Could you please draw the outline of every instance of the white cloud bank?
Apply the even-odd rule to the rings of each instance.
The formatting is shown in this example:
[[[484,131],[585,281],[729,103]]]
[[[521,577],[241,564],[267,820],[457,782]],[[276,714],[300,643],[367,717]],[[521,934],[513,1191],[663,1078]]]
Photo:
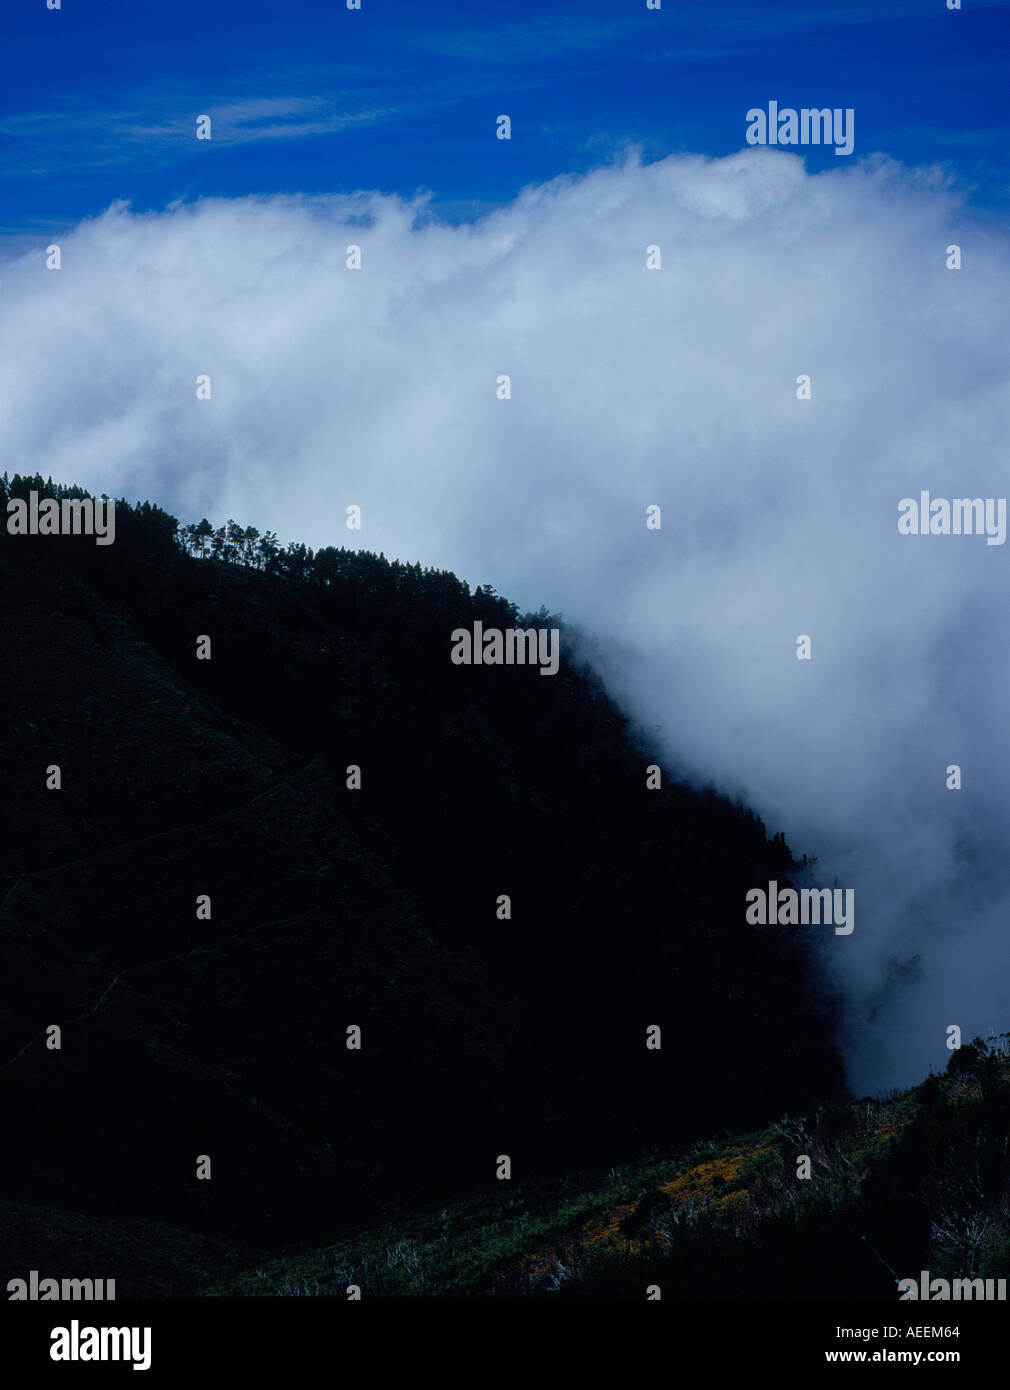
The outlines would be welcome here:
[[[62,238],[63,269],[46,271],[42,250],[2,266],[0,296],[3,466],[161,502],[186,520],[230,516],[315,545],[354,543],[491,583],[525,607],[545,603],[604,638],[616,684],[642,722],[662,724],[668,753],[746,799],[799,850],[820,856],[815,881],[856,888],[855,933],[823,936],[823,954],[849,997],[847,1053],[856,1089],[909,1082],[946,1061],[945,1028],[1010,1028],[1010,803],[1008,550],[977,537],[899,537],[898,500],[910,495],[1006,497],[1010,371],[1006,335],[1010,256],[1005,229],[980,225],[938,175],[873,161],[809,176],[798,156],[760,148],[721,160],[677,156],[644,167],[636,160],[529,190],[476,225],[447,226],[392,196],[207,201],[140,217],[119,206]],[[342,525],[349,502],[363,507],[361,536]],[[964,790],[945,790],[947,764],[963,765]],[[649,503],[663,506],[662,531],[644,529]],[[812,636],[813,661],[795,660],[797,635]],[[345,269],[346,245],[362,246],[363,270]],[[946,269],[946,246],[963,246],[964,269]],[[196,400],[196,377],[211,375],[213,400]],[[812,376],[812,400],[796,400],[798,374]],[[512,376],[512,400],[496,399],[498,374]],[[648,245],[662,246],[662,270],[646,270]]]

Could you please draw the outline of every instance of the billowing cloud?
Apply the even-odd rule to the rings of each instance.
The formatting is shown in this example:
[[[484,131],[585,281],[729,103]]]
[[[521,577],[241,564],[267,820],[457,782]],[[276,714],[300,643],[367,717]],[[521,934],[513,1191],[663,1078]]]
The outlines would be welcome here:
[[[1008,1028],[1009,766],[1008,548],[975,536],[899,536],[900,498],[1005,497],[1010,374],[1004,333],[1010,266],[1006,229],[979,221],[939,174],[872,159],[811,176],[796,155],[758,148],[721,160],[677,156],[644,166],[636,159],[534,188],[473,225],[444,225],[426,205],[381,195],[205,201],[139,217],[119,205],[61,238],[62,270],[46,271],[43,249],[3,266],[0,310],[5,466],[161,502],[185,520],[230,516],[314,544],[357,544],[491,583],[525,607],[545,603],[596,635],[613,684],[643,723],[661,725],[659,756],[744,797],[798,849],[820,857],[811,881],[856,889],[856,930],[847,938],[822,931],[819,949],[849,998],[847,1052],[856,1088],[905,1083],[946,1062],[945,1029]],[[348,504],[362,506],[362,533],[343,529]],[[946,767],[963,767],[963,790],[946,789]],[[662,530],[646,530],[648,505],[662,506]],[[348,244],[361,245],[362,269],[346,268]],[[963,269],[947,269],[949,244],[962,246]],[[196,399],[199,374],[211,376],[212,400]],[[812,661],[795,659],[800,634],[811,638]],[[647,269],[647,247],[661,247],[662,269]],[[799,375],[810,375],[811,399],[796,398]],[[511,400],[496,394],[501,374],[511,377]]]

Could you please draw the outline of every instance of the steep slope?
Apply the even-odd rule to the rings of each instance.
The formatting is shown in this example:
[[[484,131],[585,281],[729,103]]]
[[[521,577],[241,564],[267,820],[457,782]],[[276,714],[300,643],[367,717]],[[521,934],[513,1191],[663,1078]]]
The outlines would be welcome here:
[[[747,810],[680,785],[647,792],[644,766],[655,758],[588,672],[566,655],[556,678],[517,668],[463,669],[449,662],[449,632],[474,620],[506,627],[519,615],[506,601],[447,576],[348,551],[296,552],[260,570],[182,554],[174,521],[156,508],[119,506],[116,545],[101,549],[85,538],[0,538],[0,598],[6,657],[0,704],[5,799],[0,810],[0,1063],[8,1128],[0,1162],[0,1193],[11,1199],[122,1219],[154,1219],[265,1250],[493,1181],[497,1154],[509,1153],[520,1175],[559,1173],[841,1093],[841,1070],[830,1040],[831,1014],[808,941],[743,925],[745,888],[788,873],[792,856]],[[645,1050],[647,1025],[663,1026],[663,1051]],[[196,660],[197,636],[212,637],[212,660]],[[60,766],[62,789],[46,789],[46,768]],[[50,1024],[63,1028],[60,1051],[45,1045]],[[202,1154],[212,1158],[211,1181],[194,1176]],[[346,1048],[349,1026],[362,1028],[361,1051]],[[512,919],[497,918],[499,894],[511,896]],[[348,789],[349,765],[361,767],[362,790]],[[213,902],[210,921],[196,915],[202,894]]]

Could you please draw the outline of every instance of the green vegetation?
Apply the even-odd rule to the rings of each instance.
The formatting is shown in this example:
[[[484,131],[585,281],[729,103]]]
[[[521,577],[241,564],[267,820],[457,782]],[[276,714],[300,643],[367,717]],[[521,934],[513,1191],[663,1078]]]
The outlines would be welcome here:
[[[333,1245],[261,1264],[211,1287],[208,1294],[267,1296],[302,1294],[345,1298],[348,1284],[358,1284],[364,1297],[436,1296],[643,1297],[648,1284],[658,1283],[668,1297],[897,1298],[896,1281],[928,1268],[934,1278],[1010,1277],[1010,1175],[1005,1138],[1010,1114],[1010,1067],[977,1042],[952,1055],[947,1074],[888,1100],[865,1099],[775,1123],[762,1131],[703,1144],[666,1159],[539,1185],[512,1183],[402,1222],[389,1222],[355,1231]],[[813,1160],[810,1181],[796,1180],[796,1158],[804,1152]]]

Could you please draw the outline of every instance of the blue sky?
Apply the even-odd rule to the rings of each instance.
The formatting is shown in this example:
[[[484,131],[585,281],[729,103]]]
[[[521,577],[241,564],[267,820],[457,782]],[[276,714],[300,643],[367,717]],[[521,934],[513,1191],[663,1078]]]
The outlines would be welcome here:
[[[943,163],[980,208],[1010,206],[1010,152],[1007,81],[1010,64],[1010,5],[964,0],[964,10],[950,13],[942,0],[858,0],[851,4],[665,2],[661,11],[646,11],[644,0],[573,0],[565,5],[526,0],[364,0],[361,12],[349,12],[341,0],[145,0],[65,0],[59,13],[34,0],[4,7],[0,51],[0,129],[4,144],[0,183],[0,231],[19,240],[62,229],[125,198],[136,211],[162,208],[176,199],[278,192],[339,193],[365,188],[407,194],[430,189],[435,208],[449,220],[469,219],[512,198],[522,186],[606,162],[628,143],[639,145],[646,160],[678,152],[725,155],[744,146],[745,110],[774,98],[782,105],[854,108],[857,158],[879,150],[908,163]],[[195,117],[206,112],[215,122],[212,142],[195,141]],[[513,140],[494,140],[494,118],[503,111],[513,118]],[[836,162],[832,150],[808,149],[808,168]]]

